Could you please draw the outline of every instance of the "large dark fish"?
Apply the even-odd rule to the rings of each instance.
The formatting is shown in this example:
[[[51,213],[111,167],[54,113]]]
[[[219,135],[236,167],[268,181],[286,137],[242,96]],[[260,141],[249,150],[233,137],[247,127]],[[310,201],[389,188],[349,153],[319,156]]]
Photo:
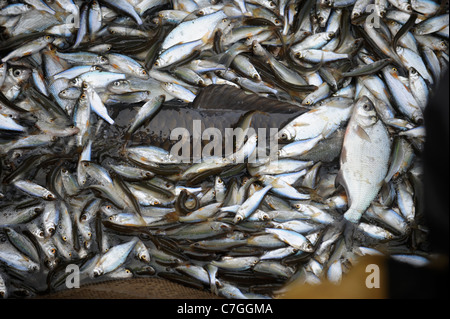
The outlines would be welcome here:
[[[164,103],[159,112],[147,123],[134,133],[131,139],[132,144],[153,145],[169,150],[179,140],[170,140],[170,133],[176,128],[186,128],[193,136],[193,121],[201,121],[201,133],[207,128],[217,128],[225,138],[225,128],[235,128],[243,117],[253,112],[251,125],[257,133],[259,128],[266,129],[266,137],[269,138],[270,128],[278,129],[296,117],[304,113],[307,109],[291,104],[270,98],[262,97],[252,93],[248,93],[228,85],[211,85],[202,89],[192,103],[185,103],[172,100]],[[118,130],[125,129],[136,112],[133,108],[121,108],[120,114],[114,115]],[[206,139],[202,144],[209,143]]]

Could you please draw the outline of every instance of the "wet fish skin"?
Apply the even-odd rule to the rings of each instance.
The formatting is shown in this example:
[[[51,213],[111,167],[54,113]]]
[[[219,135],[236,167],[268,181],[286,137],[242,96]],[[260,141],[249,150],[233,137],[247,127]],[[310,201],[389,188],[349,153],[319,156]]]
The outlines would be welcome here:
[[[378,119],[372,103],[367,97],[361,97],[356,104],[345,134],[343,148],[340,160],[340,170],[336,182],[340,184],[345,188],[349,201],[349,209],[345,212],[344,218],[356,224],[377,194],[387,173],[390,154],[391,144],[390,137],[383,123]]]
[[[118,268],[124,262],[128,255],[137,243],[137,239],[130,240],[130,241],[113,247],[100,258],[93,270],[92,275],[96,277],[106,274]]]
[[[170,276],[228,298],[275,297],[282,282],[299,281],[314,284],[322,281],[341,282],[355,260],[363,254],[379,254],[378,247],[385,247],[388,259],[395,240],[395,259],[421,266],[429,260],[416,255],[426,240],[416,234],[427,231],[421,224],[421,154],[425,137],[422,120],[427,99],[434,93],[430,85],[438,82],[448,65],[448,9],[428,0],[309,0],[301,2],[255,0],[218,2],[183,0],[105,1],[58,0],[46,2],[30,0],[31,10],[21,4],[14,15],[0,16],[2,35],[0,57],[11,55],[0,67],[0,228],[23,231],[43,254],[35,265],[28,262],[29,255],[10,243],[21,239],[13,234],[0,243],[0,295],[35,294],[60,263],[87,260],[82,269],[82,283],[95,282],[100,275],[106,279],[130,278],[136,274]],[[182,162],[170,156],[170,149],[178,140],[170,141],[170,132],[175,126],[192,130],[194,119],[223,133],[226,128],[278,128],[278,150],[289,151],[286,158],[246,158],[251,152],[262,149],[264,138],[258,131],[257,140],[239,133],[230,156]],[[353,130],[355,108],[364,96],[373,104],[374,114],[363,118],[381,127],[377,134],[368,128]],[[380,195],[360,200],[357,213],[351,212],[358,197],[345,186],[364,191],[364,182],[369,182]],[[161,69],[153,65],[157,57],[170,54],[176,59]],[[383,169],[357,169],[355,163],[383,164]],[[44,200],[36,184],[55,194],[55,200]],[[29,192],[20,191],[13,183],[30,180]],[[176,51],[190,42],[196,42],[195,53]],[[382,141],[380,130],[384,124],[389,139]],[[51,34],[52,43],[34,43]],[[343,183],[343,190],[333,183],[340,167],[338,181]],[[108,252],[121,250],[103,263]],[[349,181],[367,173],[363,182]],[[64,282],[46,282],[56,289]],[[368,143],[365,158],[357,157]],[[238,157],[247,159],[248,163],[236,163]],[[0,0],[0,13],[8,6]],[[387,140],[393,140],[390,152]],[[243,261],[260,260],[255,264]]]

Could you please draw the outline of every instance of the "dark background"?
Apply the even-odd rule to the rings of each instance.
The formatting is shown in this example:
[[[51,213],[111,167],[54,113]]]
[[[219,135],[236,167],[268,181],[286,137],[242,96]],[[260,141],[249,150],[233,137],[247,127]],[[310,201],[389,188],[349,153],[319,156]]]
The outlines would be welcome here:
[[[424,215],[425,223],[429,229],[430,249],[432,253],[442,255],[442,259],[438,260],[435,266],[423,268],[416,268],[407,264],[397,262],[390,259],[388,263],[390,288],[389,292],[389,298],[448,298],[450,289],[448,283],[449,227],[449,75],[447,71],[436,88],[424,115],[425,119],[426,137],[424,157],[424,188],[425,204]]]

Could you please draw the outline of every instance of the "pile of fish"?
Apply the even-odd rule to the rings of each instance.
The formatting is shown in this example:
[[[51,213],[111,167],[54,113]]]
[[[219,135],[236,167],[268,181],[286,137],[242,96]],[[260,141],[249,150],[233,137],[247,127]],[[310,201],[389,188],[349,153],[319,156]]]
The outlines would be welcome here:
[[[291,281],[312,285],[324,281],[338,283],[363,255],[383,255],[417,265],[429,263],[428,229],[423,222],[422,154],[425,140],[424,108],[448,65],[449,15],[447,1],[411,0],[25,0],[0,2],[0,295],[9,298],[29,297],[69,288],[66,280],[72,274],[67,266],[78,266],[81,285],[119,278],[148,277],[165,278],[230,298],[255,298],[277,297]],[[204,128],[240,128],[232,148],[223,154],[180,160],[172,150],[181,141],[169,138],[174,128],[192,129],[194,119],[200,121]],[[275,150],[266,143],[271,138],[277,142]],[[272,155],[253,158],[261,150]],[[188,138],[187,147],[196,142]]]

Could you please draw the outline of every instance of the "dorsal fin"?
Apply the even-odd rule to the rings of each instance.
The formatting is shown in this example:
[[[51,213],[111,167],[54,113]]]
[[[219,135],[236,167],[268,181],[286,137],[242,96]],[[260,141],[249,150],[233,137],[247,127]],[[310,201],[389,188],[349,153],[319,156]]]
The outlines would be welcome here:
[[[304,113],[307,109],[288,103],[269,98],[262,97],[254,93],[247,93],[241,89],[236,88],[229,85],[210,85],[200,90],[192,104],[193,109],[210,109],[227,110],[250,111],[255,110],[268,113],[300,114]]]

